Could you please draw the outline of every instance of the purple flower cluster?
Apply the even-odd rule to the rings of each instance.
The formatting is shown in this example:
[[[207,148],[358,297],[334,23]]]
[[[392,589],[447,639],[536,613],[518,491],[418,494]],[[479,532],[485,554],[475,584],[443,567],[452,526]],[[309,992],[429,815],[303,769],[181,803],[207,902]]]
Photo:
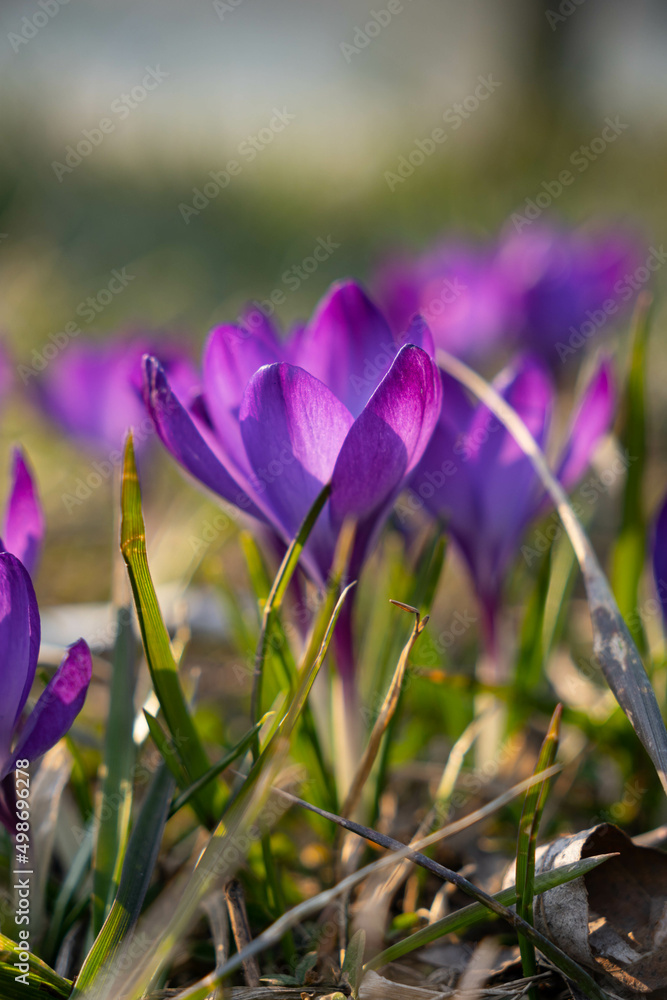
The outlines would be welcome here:
[[[40,644],[40,617],[31,575],[35,571],[44,533],[44,518],[32,476],[23,454],[18,449],[14,456],[10,495],[5,513],[2,537],[0,541],[0,676],[2,688],[0,703],[0,820],[11,833],[15,827],[15,798],[12,774],[18,760],[36,761],[66,734],[83,706],[92,672],[92,662],[89,648],[82,639],[72,645],[27,718],[21,719],[35,676]]]
[[[380,266],[373,285],[394,330],[404,329],[414,314],[422,315],[431,329],[437,346],[458,356],[477,360],[508,348],[527,350],[550,362],[567,361],[585,344],[624,315],[641,285],[642,273],[636,239],[620,230],[609,230],[594,234],[581,230],[567,230],[535,223],[520,232],[508,228],[494,244],[482,245],[446,240],[420,256],[396,256]]]
[[[349,571],[356,578],[403,490],[433,517],[442,520],[464,556],[482,606],[487,648],[492,649],[504,582],[528,525],[550,506],[530,463],[512,437],[484,405],[473,401],[457,382],[436,367],[436,346],[465,357],[493,356],[500,345],[523,348],[493,382],[545,449],[556,391],[546,365],[597,310],[610,317],[624,305],[623,283],[636,260],[633,242],[618,232],[595,237],[534,226],[522,233],[504,234],[493,248],[447,243],[416,259],[390,261],[379,272],[376,285],[386,313],[381,312],[356,282],[347,279],[332,286],[309,321],[284,338],[261,312],[210,331],[199,376],[178,344],[143,335],[108,343],[78,342],[69,346],[33,388],[44,413],[80,443],[117,454],[126,427],[148,424],[186,473],[216,494],[233,514],[246,514],[261,524],[282,547],[289,543],[326,483],[331,491],[302,554],[302,568],[319,587],[327,580],[342,525],[351,518],[357,526]],[[21,720],[35,674],[40,638],[39,616],[32,581],[44,532],[44,520],[31,473],[21,451],[16,451],[0,549],[0,668],[4,685],[0,723],[0,820],[11,829],[13,804],[10,774],[18,758],[37,759],[67,731],[83,704],[91,673],[91,654],[82,639],[72,646],[26,722]],[[610,364],[603,360],[584,393],[555,469],[568,490],[578,481],[612,419],[614,402]],[[355,663],[349,604],[337,625],[337,661],[345,682],[352,684]],[[667,535],[665,511],[658,526]]]
[[[322,584],[329,569],[338,532],[346,516],[358,519],[357,539],[350,571],[355,577],[399,494],[406,487],[427,498],[426,509],[444,520],[467,561],[483,609],[488,643],[492,643],[503,583],[527,525],[548,506],[530,461],[484,405],[474,405],[460,385],[435,367],[430,330],[416,317],[401,338],[393,337],[385,320],[358,285],[348,280],[333,287],[308,323],[282,342],[269,322],[252,326],[223,326],[212,330],[204,352],[201,394],[188,409],[180,402],[162,366],[152,357],[145,361],[145,401],[162,442],[189,473],[229,503],[267,524],[284,543],[290,541],[323,485],[331,480],[332,493],[305,549],[303,561],[313,579]],[[613,393],[607,361],[598,370],[584,396],[559,463],[558,476],[568,489],[576,483],[613,418]],[[555,392],[548,372],[538,359],[522,356],[496,379],[496,387],[519,413],[541,446],[545,446]],[[339,626],[339,656],[345,677],[353,673],[349,614]],[[457,474],[444,475],[445,465]]]
[[[411,480],[410,488],[433,515],[444,520],[468,565],[483,612],[487,646],[494,648],[496,616],[500,605],[503,583],[529,524],[549,507],[532,463],[505,428],[483,403],[474,403],[456,380],[443,372],[443,402],[439,422],[424,455]],[[599,441],[610,428],[614,411],[614,392],[610,365],[606,360],[601,363],[584,392],[556,467],[558,478],[566,489],[572,490],[584,472]],[[555,393],[551,378],[542,364],[533,358],[521,356],[498,375],[492,385],[522,419],[543,451],[547,448]]]

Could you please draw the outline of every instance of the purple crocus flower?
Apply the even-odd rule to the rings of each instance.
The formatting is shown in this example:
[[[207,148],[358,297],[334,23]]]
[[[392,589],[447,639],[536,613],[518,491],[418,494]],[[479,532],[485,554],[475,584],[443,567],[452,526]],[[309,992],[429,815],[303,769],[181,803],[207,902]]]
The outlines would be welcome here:
[[[479,360],[513,347],[539,355],[550,364],[573,357],[599,333],[610,329],[624,316],[651,268],[637,268],[640,262],[636,239],[620,229],[606,229],[593,234],[581,229],[570,230],[540,223],[527,224],[520,232],[508,226],[497,241],[476,245],[453,240],[442,241],[422,255],[397,257],[381,266],[375,280],[378,296],[395,329],[404,329],[415,312],[425,316],[437,346],[459,357]]]
[[[437,421],[441,400],[439,373],[427,349],[433,347],[424,324],[415,322],[402,347],[393,337],[385,320],[358,285],[348,280],[333,286],[307,325],[281,344],[270,324],[254,314],[247,317],[247,326],[219,326],[211,332],[203,355],[202,396],[190,410],[180,402],[163,367],[151,356],[145,360],[145,400],[162,442],[187,471],[222,498],[269,526],[284,543],[290,541],[325,483],[332,481],[331,494],[311,534],[302,558],[305,567],[319,585],[326,580],[340,528],[348,516],[358,521],[350,572],[355,577],[395,500],[422,455]],[[353,664],[350,650],[338,654],[342,674],[350,678]],[[343,634],[346,626],[339,621],[338,633]]]
[[[388,260],[378,271],[374,284],[380,302],[394,330],[405,330],[415,313],[421,315],[428,324],[437,346],[461,358],[474,359],[491,350],[495,351],[513,327],[515,304],[513,294],[503,274],[497,272],[494,248],[479,246],[461,241],[448,240],[439,243],[423,255],[412,258],[405,255]]]
[[[2,534],[0,538],[0,552],[7,551],[18,557],[30,574],[34,575],[37,567],[45,530],[44,516],[34,480],[21,448],[15,448],[13,458],[10,493],[5,512]]]
[[[21,717],[35,677],[40,641],[40,618],[34,590],[29,574],[19,559],[11,553],[1,552],[0,557],[0,774],[0,820],[11,833],[15,828],[15,806],[14,783],[11,774],[19,761],[35,762],[67,733],[83,705],[91,676],[92,666],[91,654],[85,642],[80,640],[70,647],[60,665],[22,726]]]
[[[445,520],[469,568],[482,609],[487,649],[495,653],[495,626],[504,580],[529,523],[549,506],[531,462],[505,428],[483,403],[475,404],[455,378],[443,373],[443,404],[438,425],[422,459],[411,480],[408,501],[412,507],[424,505],[434,515]],[[565,489],[571,489],[583,473],[596,446],[609,427],[613,416],[614,395],[610,365],[605,360],[599,367],[585,391],[557,467],[557,475]],[[547,444],[554,389],[550,378],[539,361],[524,355],[498,375],[492,385],[519,414],[542,449]]]
[[[657,595],[662,610],[663,620],[667,625],[667,494],[663,500],[655,522],[653,537],[652,554],[653,571]]]
[[[146,417],[142,399],[142,378],[141,359],[146,352],[157,356],[168,373],[174,389],[182,398],[187,399],[197,388],[196,374],[184,351],[172,342],[141,336],[103,341],[90,340],[71,343],[40,377],[33,381],[33,390],[41,407],[52,421],[83,446],[102,454],[119,453],[128,426],[134,426],[136,443],[139,448],[151,435],[152,427]]]
[[[498,245],[496,270],[514,302],[517,321],[516,332],[520,346],[549,360],[563,362],[574,356],[599,333],[612,328],[626,313],[641,286],[635,277],[639,262],[637,243],[628,233],[610,229],[592,233],[582,229],[569,231],[551,226],[534,224],[518,233],[508,228]]]

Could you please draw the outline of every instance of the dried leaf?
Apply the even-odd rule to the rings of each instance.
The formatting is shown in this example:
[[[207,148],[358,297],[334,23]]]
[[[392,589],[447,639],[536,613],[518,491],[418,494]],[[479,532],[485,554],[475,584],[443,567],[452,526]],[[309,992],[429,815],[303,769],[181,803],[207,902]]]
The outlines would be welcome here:
[[[599,868],[538,898],[535,904],[535,926],[580,964],[594,971],[603,988],[620,996],[631,998],[640,992],[652,1000],[665,1000],[667,996],[667,855],[655,849],[639,846],[613,825],[602,824],[576,835],[561,838],[541,848],[536,858],[536,872],[544,872],[561,865],[603,853],[616,855]]]

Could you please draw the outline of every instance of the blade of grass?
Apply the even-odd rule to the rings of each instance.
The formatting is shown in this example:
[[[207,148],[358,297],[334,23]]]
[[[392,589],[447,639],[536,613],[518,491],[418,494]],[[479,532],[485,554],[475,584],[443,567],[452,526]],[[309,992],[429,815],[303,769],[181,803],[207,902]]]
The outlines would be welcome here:
[[[545,656],[544,641],[544,626],[547,610],[547,598],[551,579],[552,559],[551,545],[540,562],[536,580],[535,579],[522,621],[516,663],[514,689],[515,698],[510,708],[509,729],[513,730],[519,726],[522,714],[526,712],[526,704],[528,697],[542,679]]]
[[[464,931],[489,920],[490,915],[486,906],[476,902],[467,905],[421,929],[373,957],[365,966],[366,971],[375,970],[437,940],[447,934],[460,934]],[[536,877],[534,884],[534,894],[538,895],[551,889],[582,876],[615,855],[602,855],[585,859],[553,869]],[[512,886],[493,895],[497,901],[506,906],[511,906],[517,898],[517,886]]]
[[[182,788],[188,787],[189,783],[188,777],[175,755],[168,737],[164,732],[157,718],[150,713],[147,709],[143,709],[143,714],[153,741],[164,762],[170,771],[177,785]],[[197,801],[192,804],[197,813]]]
[[[209,772],[201,777],[192,785],[186,788],[173,800],[169,813],[170,818],[192,799],[196,794],[206,783],[214,778],[249,749],[256,734],[266,721],[266,715],[250,730],[243,736],[241,740],[210,768]]]
[[[70,997],[72,986],[71,982],[60,976],[32,952],[28,951],[27,963],[23,963],[18,953],[24,954],[27,950],[4,935],[0,934],[0,983],[3,999],[12,1000],[20,998],[34,998],[40,1000],[45,997]],[[17,979],[17,964],[27,964],[28,970],[26,975],[27,983]]]
[[[84,824],[93,817],[94,807],[82,755],[77,743],[69,733],[65,736],[65,741],[73,762],[70,780],[70,785]]]
[[[120,951],[126,938],[138,920],[157,860],[175,781],[164,763],[156,773],[150,786],[130,838],[122,870],[118,891],[104,925],[87,956],[77,980],[72,997],[81,996],[96,980],[98,976]]]
[[[71,899],[80,888],[89,872],[90,861],[93,847],[93,821],[92,818],[86,829],[84,837],[57,895],[49,921],[49,925],[42,947],[42,955],[51,962],[55,960],[62,935],[63,925],[70,906]]]
[[[148,665],[156,695],[182,764],[191,782],[205,774],[210,768],[210,762],[200,739],[179,679],[178,670],[171,648],[168,633],[162,618],[148,564],[140,488],[137,473],[131,432],[126,442],[122,486],[121,550],[127,566]],[[196,800],[209,825],[214,825],[222,807],[221,791],[209,782],[197,795]]]
[[[279,773],[288,753],[290,739],[311,687],[325,657],[337,618],[350,587],[347,587],[340,596],[333,611],[314,663],[304,662],[299,674],[299,681],[294,698],[279,726],[251,769],[246,779],[227,804],[224,815],[209,839],[184,887],[180,886],[171,894],[169,905],[162,903],[157,911],[154,906],[145,922],[144,938],[148,943],[127,974],[119,971],[126,967],[122,950],[111,967],[102,968],[83,995],[88,1000],[103,1000],[120,995],[140,996],[159,975],[174,947],[182,938],[195,915],[202,900],[216,885],[230,879],[244,859],[253,838],[252,832],[261,818],[269,826],[283,812],[274,801],[270,815],[261,814],[271,793],[277,789]],[[348,550],[343,543],[345,557]]]
[[[589,540],[574,512],[563,488],[549,469],[545,457],[525,424],[513,408],[480,376],[462,362],[440,349],[437,356],[439,365],[476,395],[504,425],[531,461],[543,485],[551,497],[572,544],[584,578],[594,637],[594,652],[612,692],[631,723],[637,736],[652,760],[664,789],[667,793],[667,734],[658,703],[637,648],[621,614]]]
[[[404,610],[415,615],[415,621],[412,632],[401,654],[388,690],[373,728],[367,745],[354,776],[341,810],[342,815],[350,815],[357,806],[390,722],[398,705],[410,654],[415,643],[428,622],[428,616],[421,618],[419,611],[415,608],[396,601],[390,602]]]
[[[395,852],[349,875],[332,888],[296,906],[255,939],[249,946],[230,958],[222,969],[208,976],[178,995],[178,1000],[205,1000],[209,993],[219,985],[225,977],[235,970],[251,955],[255,955],[279,941],[287,929],[294,926],[311,914],[322,909],[374,872],[392,866],[405,857],[409,857],[441,878],[454,884],[477,901],[531,938],[538,948],[572,981],[592,1000],[608,1000],[607,994],[597,985],[591,976],[567,955],[508,908],[455,872],[416,852],[412,848],[342,817],[331,815],[327,818],[367,839]],[[417,846],[424,847],[460,826],[460,821],[425,839]],[[533,776],[510,791],[514,796],[539,780]],[[319,814],[325,812],[299,800],[307,808]],[[294,796],[281,792],[281,796],[294,800]],[[504,801],[509,792],[495,801]]]
[[[533,924],[533,903],[535,872],[535,852],[537,835],[548,790],[548,779],[542,783],[534,786],[526,793],[520,821],[517,848],[516,873],[516,896],[517,914],[529,924]],[[545,738],[541,748],[534,774],[537,775],[545,771],[553,765],[558,749],[562,705],[558,704],[554,712]],[[537,974],[537,966],[534,946],[523,934],[519,934],[519,943],[524,976],[528,978]],[[537,1000],[532,986],[528,992],[532,1000]]]
[[[301,745],[299,756],[308,757],[317,768],[324,798],[331,807],[337,807],[335,785],[325,760],[315,720],[310,705],[306,702],[297,735],[297,739]],[[244,533],[240,539],[253,589],[261,610],[260,623],[262,628],[270,593],[277,583],[270,579],[261,551],[252,535]],[[289,689],[289,694],[293,694],[297,670],[285,632],[282,627],[279,613],[282,600],[280,596],[280,605],[273,607],[272,622],[266,633],[266,653],[270,648],[274,651],[285,678],[274,691]],[[262,668],[262,691],[266,678],[266,661]],[[260,643],[255,646],[255,667]],[[278,576],[284,571],[281,564]],[[321,496],[314,502],[319,505]],[[270,641],[272,635],[276,637],[275,641]]]
[[[117,633],[112,660],[109,713],[106,734],[102,785],[96,810],[92,906],[92,932],[95,937],[103,925],[115,895],[128,837],[133,794],[133,768],[135,757],[135,748],[133,737],[136,665],[135,646],[129,607],[120,607],[117,612]]]
[[[442,522],[438,521],[432,533],[427,539],[418,557],[411,585],[406,600],[409,605],[421,608],[430,608],[433,603],[447,553],[447,539]],[[370,822],[375,822],[380,812],[381,797],[386,784],[395,725],[399,714],[395,714],[389,724],[386,738],[381,747],[378,764]],[[381,657],[376,657],[381,671],[379,676],[384,676],[384,665],[380,663]],[[379,687],[375,683],[374,690]]]
[[[466,756],[487,718],[482,714],[474,719],[467,727],[451,749],[436,792],[434,806],[424,818],[411,842],[413,846],[426,835],[437,823],[446,820],[449,807],[449,803]],[[410,869],[410,862],[407,858],[385,879],[382,885],[377,887],[377,892],[382,895],[387,903],[397,891],[400,885],[408,876]]]
[[[632,354],[621,409],[621,427],[620,440],[629,461],[623,500],[622,520],[612,555],[611,574],[612,587],[621,612],[637,645],[644,654],[647,650],[646,639],[640,617],[635,613],[639,603],[638,591],[646,554],[646,522],[643,503],[643,485],[646,457],[645,381],[646,357],[652,299],[650,293],[644,291],[638,298],[633,323]]]
[[[254,666],[252,695],[251,700],[251,721],[254,726],[261,713],[261,696],[262,678],[271,628],[298,563],[309,535],[331,492],[331,486],[329,482],[319,493],[285,554],[264,606],[261,626]],[[255,747],[255,757],[259,756],[259,742]]]
[[[265,603],[262,618],[254,665],[251,699],[251,721],[254,726],[261,712],[262,686],[268,648],[272,629],[277,626],[279,610],[288,587],[296,570],[299,560],[311,531],[331,492],[331,484],[327,483],[319,493],[303,521],[295,537],[288,547]],[[279,875],[272,855],[270,835],[262,836],[262,852],[268,885],[270,889],[275,913],[284,908],[284,900]],[[252,742],[253,761],[257,761],[260,755],[259,731],[257,731]],[[288,959],[294,957],[294,946],[290,936],[283,944]]]

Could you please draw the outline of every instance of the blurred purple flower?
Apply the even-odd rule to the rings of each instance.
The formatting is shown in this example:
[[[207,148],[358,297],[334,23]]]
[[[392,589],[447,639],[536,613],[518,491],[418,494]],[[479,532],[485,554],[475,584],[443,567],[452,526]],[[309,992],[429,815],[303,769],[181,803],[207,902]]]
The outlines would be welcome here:
[[[487,647],[493,651],[496,617],[506,574],[518,551],[522,537],[531,521],[550,506],[530,460],[496,417],[482,403],[475,405],[457,380],[443,373],[443,402],[439,422],[424,455],[411,480],[412,497],[417,496],[432,514],[445,520],[468,565],[482,609]],[[610,366],[606,361],[601,364],[586,389],[572,423],[556,471],[565,489],[571,489],[582,475],[598,442],[610,426],[614,408],[614,393]],[[555,388],[540,362],[523,356],[497,376],[492,384],[519,414],[543,450],[547,442]]]
[[[11,388],[13,381],[13,374],[9,351],[5,343],[0,340],[0,402]]]
[[[429,353],[433,346],[424,324],[416,321],[402,346],[394,340],[385,320],[357,284],[347,280],[333,286],[307,325],[281,344],[270,324],[257,313],[246,315],[247,326],[219,326],[211,332],[204,352],[201,397],[189,410],[179,401],[162,366],[153,358],[145,359],[146,402],[162,442],[186,470],[221,497],[270,526],[285,543],[291,540],[324,484],[332,480],[332,493],[312,532],[302,558],[313,579],[322,585],[329,571],[337,537],[346,516],[357,518],[357,534],[349,572],[355,576],[405,482],[421,457],[437,421],[441,399],[440,378]],[[343,672],[351,673],[351,662],[340,664]]]
[[[134,426],[137,447],[145,443],[151,432],[142,399],[142,378],[141,359],[146,352],[157,356],[168,373],[175,391],[186,400],[198,389],[196,373],[185,352],[172,342],[161,343],[147,337],[102,341],[78,341],[69,345],[42,376],[34,380],[34,391],[43,411],[72,438],[86,447],[104,454],[120,451],[128,426]]]
[[[84,703],[92,671],[91,654],[85,642],[80,640],[70,647],[60,666],[46,687],[29,716],[21,727],[21,716],[35,677],[40,641],[40,618],[34,590],[28,572],[16,556],[3,551],[0,555],[0,677],[2,686],[0,704],[0,820],[11,833],[15,828],[15,804],[14,781],[11,775],[20,759],[34,762],[53,746],[68,732]]]
[[[653,571],[657,594],[662,609],[663,621],[667,628],[667,495],[666,495],[659,510],[655,523],[652,548]]]
[[[34,480],[21,448],[15,448],[13,458],[10,493],[6,507],[0,545],[0,552],[7,551],[17,556],[32,576],[36,572],[45,530],[44,515]]]
[[[480,359],[509,347],[529,350],[551,363],[573,356],[596,335],[621,319],[641,286],[637,241],[624,231],[611,229],[594,234],[534,223],[520,233],[508,228],[494,245],[478,246],[452,241],[444,241],[417,258],[394,258],[379,268],[375,284],[379,300],[395,329],[404,329],[414,313],[421,313],[432,331],[437,346],[461,358]]]
[[[496,273],[494,250],[460,242],[448,241],[439,244],[421,256],[413,259],[403,256],[387,261],[379,270],[374,284],[380,304],[387,315],[394,330],[405,330],[415,313],[421,315],[429,326],[437,346],[461,358],[476,358],[489,349],[495,350],[510,329],[514,304],[512,296],[502,274]]]
[[[497,254],[497,269],[516,304],[517,328],[508,332],[517,334],[521,346],[551,361],[564,361],[573,356],[598,333],[610,328],[624,315],[640,288],[634,275],[639,263],[638,243],[628,233],[610,229],[596,233],[579,230],[570,231],[544,225],[532,225],[520,233],[508,230],[500,242]]]

